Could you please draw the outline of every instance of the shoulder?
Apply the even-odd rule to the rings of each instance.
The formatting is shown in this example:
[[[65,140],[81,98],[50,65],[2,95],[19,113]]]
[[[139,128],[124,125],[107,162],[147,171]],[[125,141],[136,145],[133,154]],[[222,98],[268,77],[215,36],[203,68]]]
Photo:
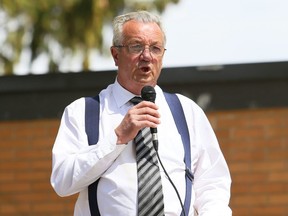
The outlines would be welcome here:
[[[179,99],[179,101],[180,101],[183,108],[184,110],[184,108],[190,110],[192,109],[193,111],[202,112],[203,112],[202,108],[194,101],[186,96],[185,96],[181,94],[176,93],[176,94]]]
[[[191,99],[188,97],[181,94],[177,93],[168,92],[164,91],[157,85],[155,88],[157,95],[161,95],[159,96],[166,99],[168,98],[164,97],[166,95],[173,94],[177,96],[186,115],[186,112],[198,112],[203,113],[203,112],[202,108]],[[156,99],[157,101],[157,96]]]
[[[64,110],[63,116],[65,116],[71,118],[76,118],[82,116],[84,112],[85,106],[85,99],[86,98],[82,97],[75,100],[66,106]]]
[[[65,107],[65,108],[62,114],[61,121],[61,127],[65,127],[70,128],[74,127],[77,125],[84,125],[84,121],[85,105],[85,98],[83,97],[75,100]]]
[[[79,98],[75,100],[68,105],[67,105],[65,109],[72,110],[84,109],[86,104],[86,100],[89,99],[87,100],[91,99],[92,101],[96,99],[96,98],[98,95],[100,99],[104,100],[105,97],[111,93],[113,84],[112,86],[112,84],[105,89],[101,90],[99,94],[95,93],[95,95],[92,95]]]
[[[186,119],[187,121],[188,119],[193,122],[194,122],[194,125],[199,124],[199,122],[207,122],[207,117],[205,113],[201,107],[195,102],[191,99],[185,96],[180,94],[175,94],[178,96],[179,100],[181,103]]]
[[[78,109],[85,106],[85,97],[80,97],[82,98],[79,98],[75,100],[69,104],[67,105],[65,109],[71,110],[72,109]]]

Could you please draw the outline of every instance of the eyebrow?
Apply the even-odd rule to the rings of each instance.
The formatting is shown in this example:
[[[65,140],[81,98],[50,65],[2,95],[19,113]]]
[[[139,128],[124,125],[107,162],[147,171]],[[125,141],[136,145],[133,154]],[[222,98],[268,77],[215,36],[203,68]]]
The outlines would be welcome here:
[[[145,45],[147,44],[142,41],[137,39],[136,40],[132,39],[128,41],[128,44],[141,44],[141,45],[145,44]],[[163,45],[162,43],[158,41],[154,41],[154,42],[148,44],[149,46],[154,45],[164,46]]]

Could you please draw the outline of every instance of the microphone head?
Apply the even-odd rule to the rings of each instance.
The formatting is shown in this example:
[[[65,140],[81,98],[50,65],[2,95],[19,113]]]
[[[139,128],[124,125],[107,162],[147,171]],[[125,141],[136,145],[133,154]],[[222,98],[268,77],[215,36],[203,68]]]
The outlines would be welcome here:
[[[153,102],[154,104],[156,97],[156,93],[154,87],[150,86],[144,86],[141,91],[141,96],[143,100]]]

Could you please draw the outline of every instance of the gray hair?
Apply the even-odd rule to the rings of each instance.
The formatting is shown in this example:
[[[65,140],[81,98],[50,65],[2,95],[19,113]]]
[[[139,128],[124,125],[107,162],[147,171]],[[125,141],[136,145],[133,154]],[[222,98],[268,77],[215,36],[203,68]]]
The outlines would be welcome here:
[[[166,43],[166,36],[161,23],[159,16],[152,14],[146,11],[138,11],[136,12],[132,12],[122,15],[117,16],[113,21],[113,45],[121,45],[123,41],[123,25],[127,22],[133,20],[138,21],[136,22],[151,23],[156,23],[160,28],[163,33],[164,37],[164,46]]]

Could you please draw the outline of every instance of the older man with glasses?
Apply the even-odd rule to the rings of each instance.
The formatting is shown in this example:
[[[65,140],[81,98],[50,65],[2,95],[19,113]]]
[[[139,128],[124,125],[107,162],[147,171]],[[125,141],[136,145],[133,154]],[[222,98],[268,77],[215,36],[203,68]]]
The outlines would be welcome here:
[[[156,84],[162,70],[162,61],[165,51],[166,38],[158,16],[145,11],[140,11],[122,15],[115,18],[113,24],[113,43],[111,51],[115,64],[118,68],[115,82],[100,92],[98,99],[99,106],[98,121],[92,121],[89,126],[97,129],[99,136],[96,141],[89,142],[89,135],[85,128],[90,117],[87,113],[85,98],[80,98],[66,107],[53,149],[53,166],[51,178],[51,183],[56,192],[61,196],[67,196],[79,193],[74,212],[75,216],[101,215],[106,216],[164,215],[169,216],[175,215],[228,216],[232,215],[229,205],[231,180],[228,168],[214,133],[203,111],[191,100],[177,93],[177,97],[184,116],[177,115],[179,110],[167,102],[166,93]],[[187,161],[182,160],[187,156],[182,137],[188,137],[190,166],[187,170]],[[188,201],[188,210],[183,207],[188,193],[192,197]],[[187,130],[179,129],[177,122],[185,123]],[[187,190],[188,186],[186,179],[187,173],[193,187]],[[90,191],[93,182],[97,182],[96,187]]]

